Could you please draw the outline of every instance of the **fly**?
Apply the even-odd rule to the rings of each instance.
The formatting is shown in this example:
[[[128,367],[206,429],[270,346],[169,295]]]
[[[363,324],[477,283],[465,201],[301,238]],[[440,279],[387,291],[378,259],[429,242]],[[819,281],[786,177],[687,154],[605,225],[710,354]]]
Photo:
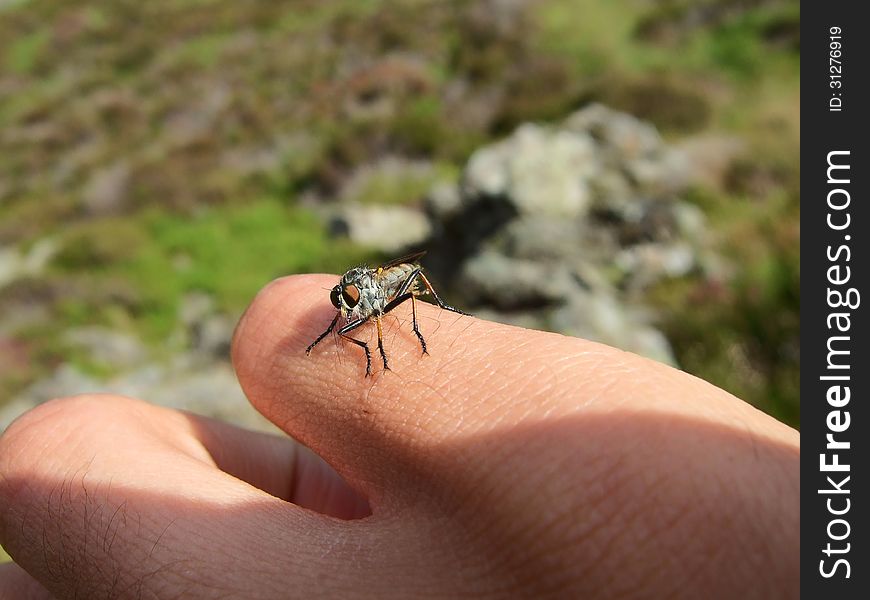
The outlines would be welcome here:
[[[418,262],[425,252],[419,252],[392,261],[373,269],[363,266],[350,269],[341,278],[339,282],[330,292],[330,301],[338,311],[328,328],[307,347],[306,355],[335,328],[340,318],[346,322],[336,332],[342,337],[364,349],[366,360],[366,376],[371,375],[371,355],[368,344],[348,334],[370,320],[374,320],[378,338],[378,349],[383,362],[384,370],[390,370],[383,345],[382,317],[408,300],[412,303],[412,328],[420,343],[423,354],[428,354],[425,340],[418,327],[416,297],[426,293],[430,293],[439,307],[463,315],[468,314],[449,305],[442,300],[424,274]]]

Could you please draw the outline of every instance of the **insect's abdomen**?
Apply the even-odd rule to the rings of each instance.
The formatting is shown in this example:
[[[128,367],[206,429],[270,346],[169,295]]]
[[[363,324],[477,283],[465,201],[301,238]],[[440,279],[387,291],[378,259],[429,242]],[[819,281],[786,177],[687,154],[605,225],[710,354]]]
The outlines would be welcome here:
[[[418,268],[416,265],[407,263],[391,267],[381,272],[378,278],[381,288],[385,291],[385,295],[388,300],[394,299],[402,285],[413,271]]]

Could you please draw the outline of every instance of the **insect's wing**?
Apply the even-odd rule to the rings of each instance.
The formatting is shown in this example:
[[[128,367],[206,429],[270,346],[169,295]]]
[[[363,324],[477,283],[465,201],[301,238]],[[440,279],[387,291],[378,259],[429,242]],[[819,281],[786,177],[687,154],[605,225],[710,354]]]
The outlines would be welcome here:
[[[379,269],[384,270],[402,264],[409,264],[417,263],[426,253],[426,251],[419,251],[421,252],[412,253],[390,261],[380,266]]]

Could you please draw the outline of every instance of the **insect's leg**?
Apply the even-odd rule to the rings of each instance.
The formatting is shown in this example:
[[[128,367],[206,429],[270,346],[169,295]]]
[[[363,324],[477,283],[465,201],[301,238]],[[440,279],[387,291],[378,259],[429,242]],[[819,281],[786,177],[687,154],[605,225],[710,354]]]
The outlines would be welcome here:
[[[327,329],[315,339],[315,341],[310,344],[305,351],[306,355],[309,355],[312,349],[330,333],[334,328],[338,320],[340,313],[335,315],[335,317]]]
[[[418,272],[418,276],[423,282],[427,289],[432,295],[439,307],[463,315],[468,315],[468,314],[448,304],[442,300],[434,289],[432,285],[422,272]]]
[[[382,314],[385,314],[391,311],[399,305],[406,301],[414,295],[411,293],[405,293],[398,296],[388,303],[384,308]]]
[[[414,294],[410,292],[407,292],[397,297],[386,305],[383,312],[385,314],[392,310],[397,306],[411,298],[412,304],[412,326],[413,330],[421,344],[422,350],[424,354],[428,354],[426,343],[418,327],[417,318],[416,299]]]
[[[366,358],[366,377],[371,374],[371,355],[367,343],[349,336],[348,333],[365,323],[367,319],[359,319],[345,325],[338,330],[338,334],[345,339],[363,348]]]
[[[376,315],[374,318],[376,325],[377,332],[378,338],[378,348],[383,362],[384,370],[387,371],[391,370],[388,365],[388,364],[383,345],[383,337],[381,321],[380,315]]]
[[[397,299],[402,296],[407,292],[414,282],[418,276],[422,275],[422,272],[420,268],[417,268],[411,272],[402,284],[396,294]]]
[[[418,327],[417,316],[416,298],[412,293],[411,297],[412,307],[412,328],[417,337],[421,344],[423,354],[428,354],[426,343]]]

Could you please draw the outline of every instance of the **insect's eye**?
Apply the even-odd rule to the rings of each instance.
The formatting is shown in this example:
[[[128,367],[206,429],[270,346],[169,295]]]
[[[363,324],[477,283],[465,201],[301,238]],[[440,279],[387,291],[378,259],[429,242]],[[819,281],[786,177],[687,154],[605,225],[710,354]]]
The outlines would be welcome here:
[[[347,285],[342,291],[342,298],[347,306],[352,308],[359,302],[360,294],[358,288],[353,285]]]
[[[332,304],[333,304],[335,308],[340,308],[340,301],[339,297],[341,290],[339,286],[337,286],[331,290],[330,295],[330,300]]]

